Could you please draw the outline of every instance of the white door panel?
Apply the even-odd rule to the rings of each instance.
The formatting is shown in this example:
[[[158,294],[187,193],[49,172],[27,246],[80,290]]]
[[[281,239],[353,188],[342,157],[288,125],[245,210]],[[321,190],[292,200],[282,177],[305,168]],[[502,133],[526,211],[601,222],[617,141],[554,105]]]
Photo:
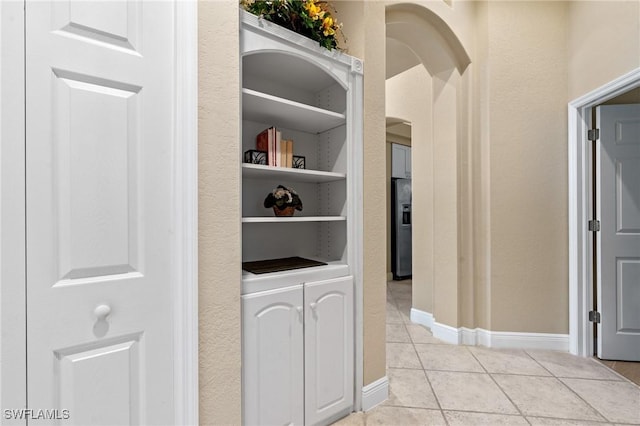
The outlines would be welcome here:
[[[306,283],[304,292],[305,304],[305,424],[312,425],[323,423],[351,410],[353,403],[353,352],[354,348],[353,333],[353,277],[344,277],[320,282]]]
[[[56,367],[60,385],[60,405],[69,411],[69,416],[80,418],[88,424],[99,425],[140,424],[140,403],[138,399],[140,392],[140,334],[112,341],[103,341],[99,347],[78,348],[56,352]],[[115,367],[120,374],[111,374]]]
[[[173,6],[171,2],[66,2],[26,2],[26,123],[27,215],[28,401],[30,408],[69,409],[71,418],[64,424],[106,424],[169,423],[173,417],[173,398],[170,228],[171,196],[171,149],[173,130]],[[103,318],[94,311],[101,305],[110,306],[110,314]]]
[[[602,229],[598,235],[598,309],[601,314],[601,322],[598,327],[598,357],[606,359],[640,361],[640,105],[615,105],[597,107],[597,119],[600,130],[600,142],[598,146],[598,184],[596,202]]]
[[[243,423],[247,425],[302,425],[304,421],[304,400],[303,305],[303,293],[301,285],[281,289],[265,291],[242,296],[243,342]]]

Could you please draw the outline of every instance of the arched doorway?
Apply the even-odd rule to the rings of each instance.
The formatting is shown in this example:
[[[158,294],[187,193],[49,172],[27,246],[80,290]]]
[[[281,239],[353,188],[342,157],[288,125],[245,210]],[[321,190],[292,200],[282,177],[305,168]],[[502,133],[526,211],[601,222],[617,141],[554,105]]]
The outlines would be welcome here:
[[[413,220],[413,282],[410,320],[431,328],[435,336],[452,343],[461,342],[457,329],[473,322],[473,289],[471,285],[472,266],[471,213],[469,139],[466,130],[469,120],[467,109],[470,101],[466,70],[470,63],[470,57],[456,34],[440,16],[424,6],[413,4],[397,4],[386,7],[387,58],[386,113],[388,117],[402,117],[412,124],[412,140]]]

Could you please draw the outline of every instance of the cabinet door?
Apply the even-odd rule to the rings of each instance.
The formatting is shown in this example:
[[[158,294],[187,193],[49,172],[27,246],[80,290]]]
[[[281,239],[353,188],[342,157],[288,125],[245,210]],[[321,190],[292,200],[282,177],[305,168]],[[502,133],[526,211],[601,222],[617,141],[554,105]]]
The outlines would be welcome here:
[[[303,294],[302,285],[267,291],[242,296],[243,318],[243,400],[244,425],[302,425],[304,421],[303,334]]]
[[[325,423],[351,410],[353,405],[354,381],[354,337],[353,280],[351,276],[330,280],[305,284],[305,424],[310,425]]]
[[[411,147],[404,147],[405,155],[405,177],[409,179],[411,178]]]
[[[396,144],[392,144],[392,177],[399,178],[406,178],[406,168],[405,151],[403,146]]]

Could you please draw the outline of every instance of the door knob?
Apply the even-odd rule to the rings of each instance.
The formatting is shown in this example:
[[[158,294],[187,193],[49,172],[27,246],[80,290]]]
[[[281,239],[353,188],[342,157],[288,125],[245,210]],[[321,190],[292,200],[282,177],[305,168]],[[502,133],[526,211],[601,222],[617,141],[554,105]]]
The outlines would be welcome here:
[[[97,306],[94,311],[95,316],[100,320],[106,320],[106,319],[109,315],[111,313],[111,309],[109,305],[103,304],[98,306]]]
[[[311,309],[314,311],[316,310],[317,304],[316,302],[311,302],[310,305]]]

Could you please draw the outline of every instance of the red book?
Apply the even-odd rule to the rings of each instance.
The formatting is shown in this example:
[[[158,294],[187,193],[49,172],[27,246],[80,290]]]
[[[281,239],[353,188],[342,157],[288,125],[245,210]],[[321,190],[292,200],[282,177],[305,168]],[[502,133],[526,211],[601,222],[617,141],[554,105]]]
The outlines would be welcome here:
[[[257,135],[256,140],[256,149],[259,151],[263,151],[268,152],[268,138],[269,130],[271,129],[266,129]]]
[[[256,150],[267,152],[267,165],[272,166],[276,166],[276,158],[275,154],[276,144],[276,131],[275,127],[271,127],[266,129],[259,133],[256,137]]]

